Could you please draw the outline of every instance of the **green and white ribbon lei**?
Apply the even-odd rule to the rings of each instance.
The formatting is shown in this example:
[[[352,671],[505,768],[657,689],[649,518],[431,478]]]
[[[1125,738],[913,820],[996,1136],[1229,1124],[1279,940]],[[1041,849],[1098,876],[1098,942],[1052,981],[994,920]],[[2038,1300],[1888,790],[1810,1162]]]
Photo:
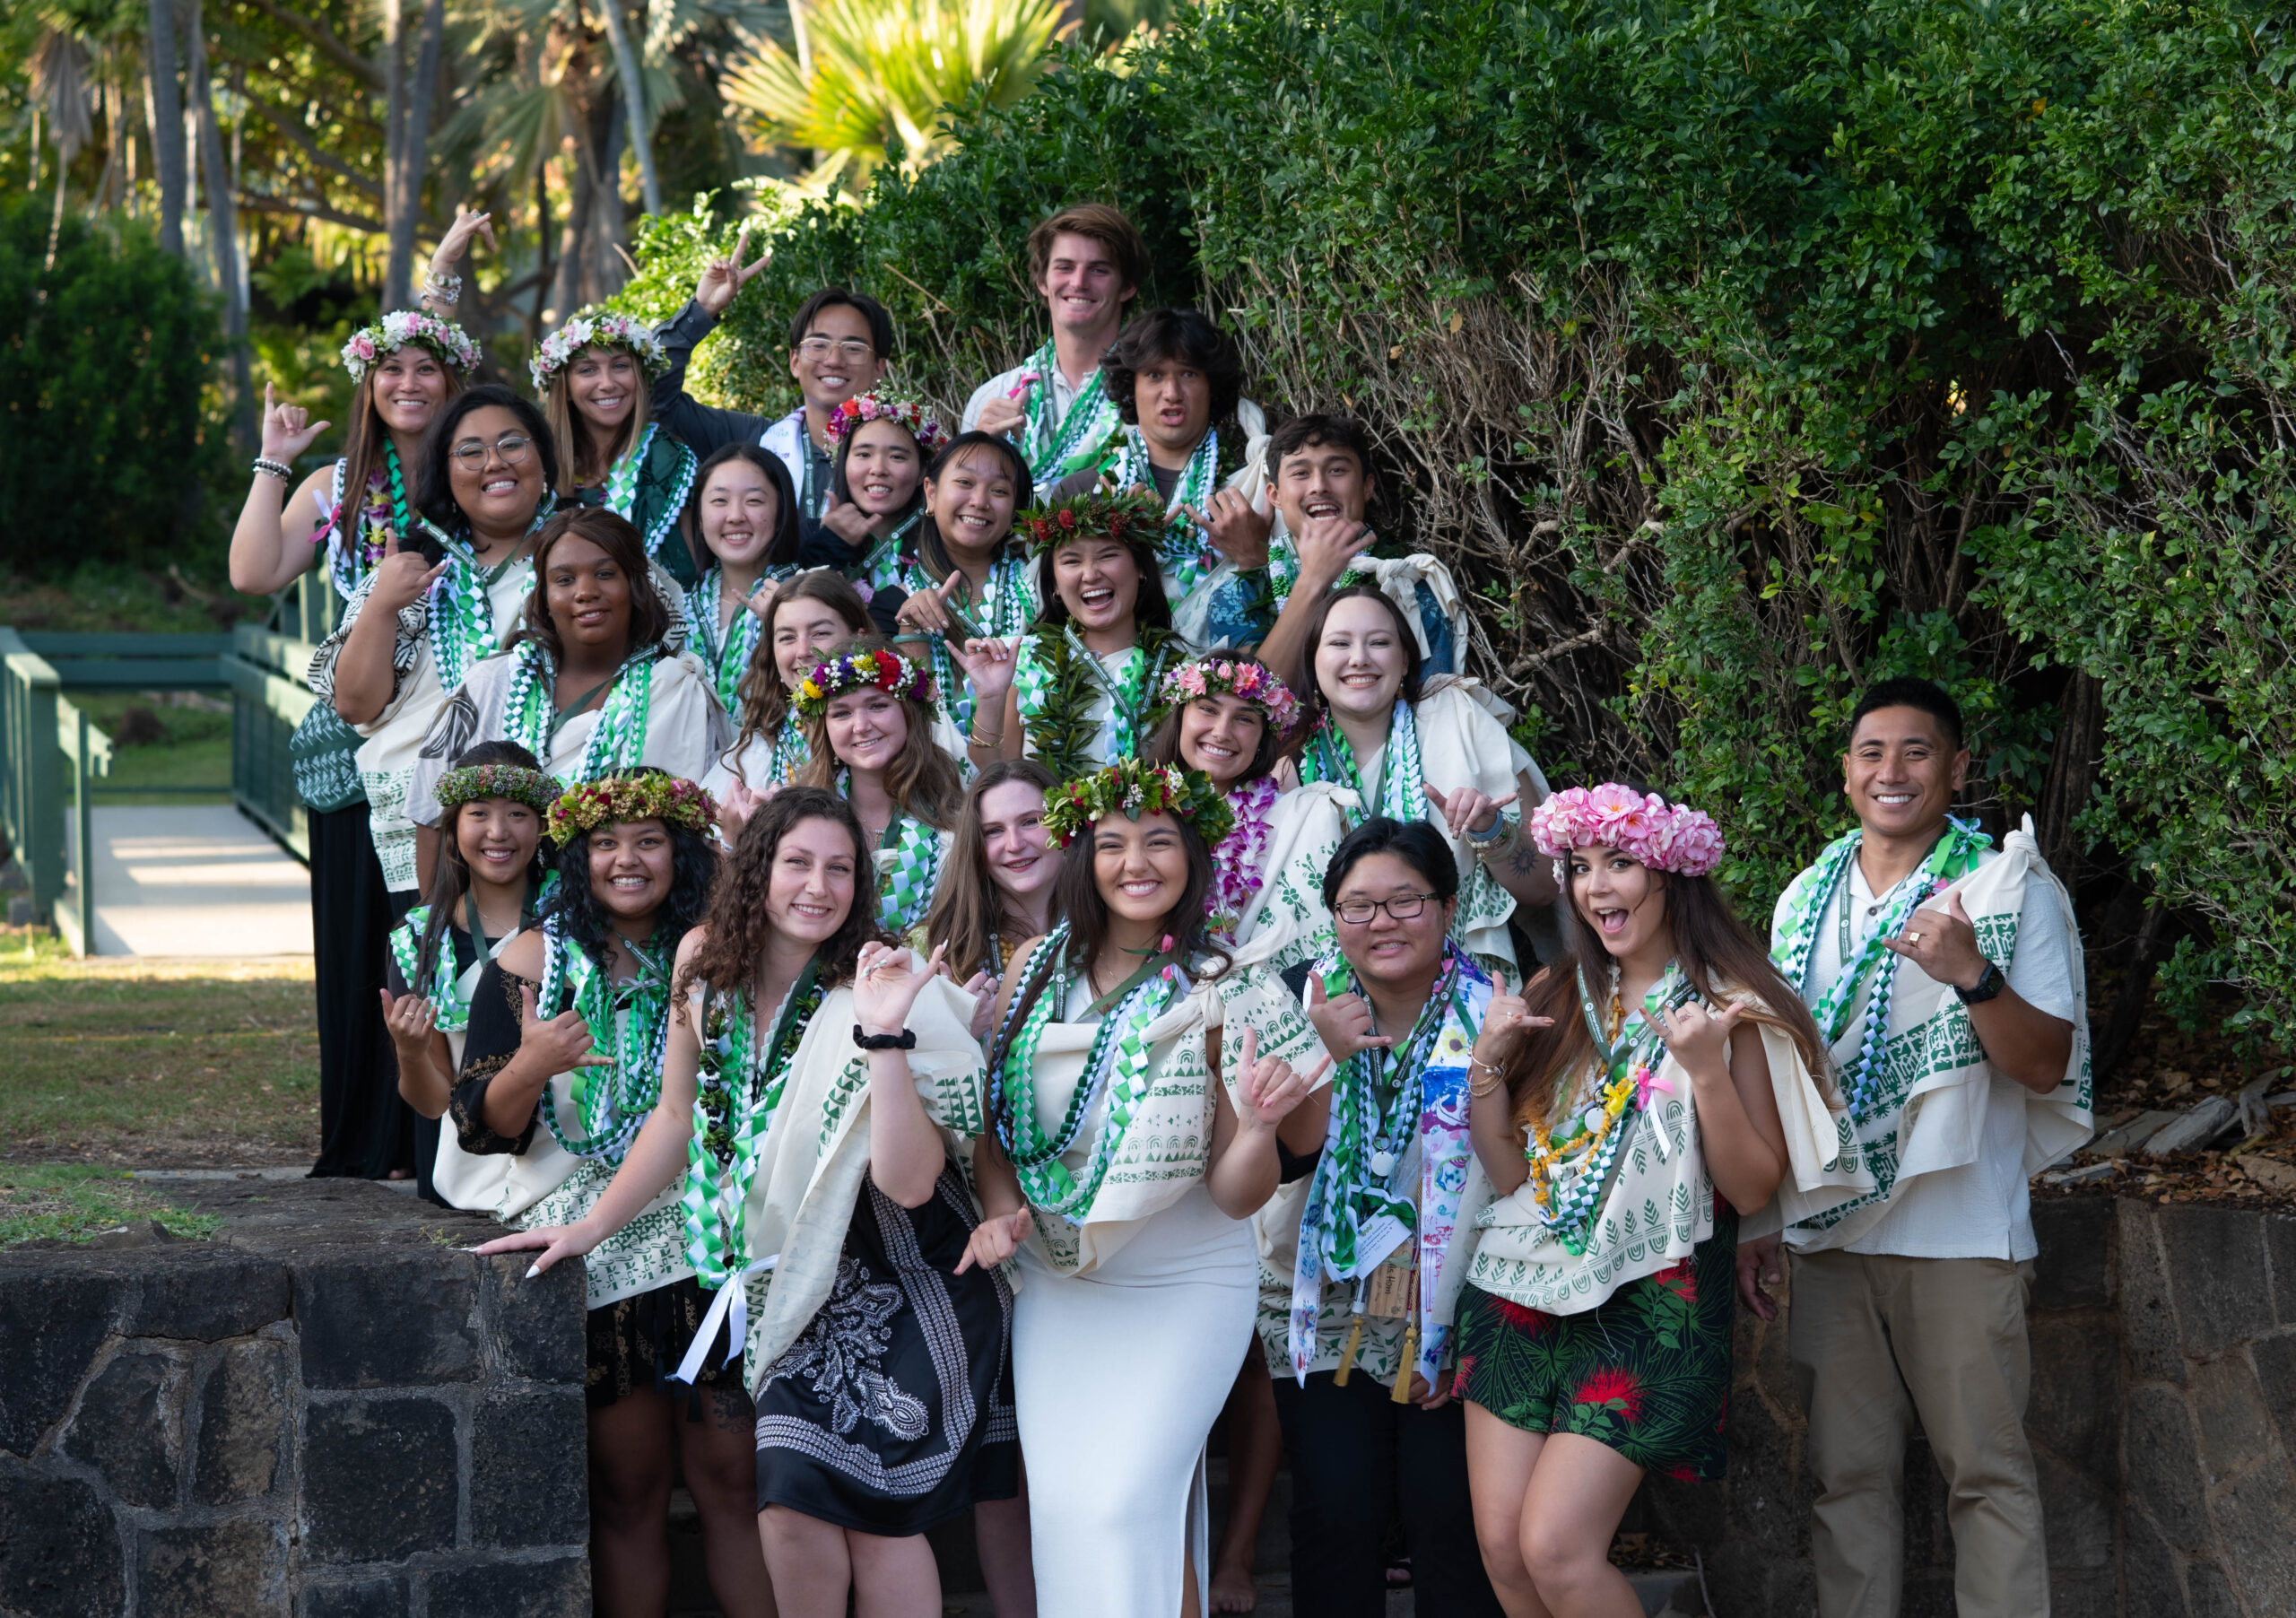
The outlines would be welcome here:
[[[569,786],[597,780],[610,774],[634,768],[641,761],[648,726],[652,665],[660,654],[657,645],[633,651],[618,670],[581,760],[572,771],[555,771]],[[537,758],[548,761],[551,742],[560,721],[552,708],[556,678],[552,658],[539,641],[521,641],[514,655],[517,661],[506,702],[504,726],[508,739],[519,743]]]
[[[1152,959],[1094,1007],[1107,1010],[1059,1128],[1048,1136],[1039,1127],[1034,1106],[1036,1052],[1048,1025],[1063,1015],[1073,985],[1069,924],[1062,922],[1039,947],[1049,953],[1049,973],[1026,1019],[991,1074],[993,1111],[1000,1139],[1031,1205],[1048,1213],[1073,1217],[1089,1211],[1134,1116],[1152,1088],[1151,1049],[1144,1031],[1187,988],[1185,975],[1169,956]],[[1071,1173],[1060,1158],[1074,1145],[1094,1105],[1105,1093],[1109,1107],[1081,1178]]]
[[[1215,483],[1218,457],[1218,433],[1208,429],[1183,471],[1166,508],[1167,525],[1159,547],[1160,560],[1171,582],[1168,588],[1174,609],[1220,564],[1221,557],[1187,511],[1205,509]],[[1118,488],[1155,487],[1152,466],[1143,434],[1137,427],[1128,428],[1111,470]]]
[[[612,1066],[577,1067],[570,1074],[570,1093],[579,1133],[570,1137],[558,1116],[552,1083],[544,1083],[540,1099],[543,1119],[558,1144],[570,1153],[617,1166],[659,1098],[670,1008],[670,979],[663,962],[627,938],[620,941],[639,965],[638,976],[626,983],[613,984],[588,953],[568,944],[559,918],[544,923],[545,965],[538,999],[538,1013],[546,1020],[570,1008],[581,1016],[591,1031],[594,1052],[612,1057]]]
[[[922,505],[842,569],[849,580],[867,587],[867,594],[891,587],[902,587],[905,570],[902,561],[902,545],[923,519],[924,510]]]
[[[879,842],[875,857],[880,924],[898,938],[923,922],[936,891],[943,862],[943,839],[935,828],[897,807]],[[849,772],[840,770],[837,778],[837,794],[850,800]]]
[[[1590,1101],[1574,1104],[1573,1114],[1548,1131],[1550,1144],[1559,1148],[1593,1128],[1602,1105],[1602,1092],[1642,1065],[1657,1070],[1661,1038],[1657,1008],[1670,1003],[1683,981],[1678,963],[1671,962],[1658,982],[1644,996],[1638,1019],[1631,1019],[1615,1046],[1608,1040],[1582,970],[1578,981],[1580,1007],[1597,1054],[1592,1066],[1598,1075]],[[1612,1181],[1618,1153],[1631,1128],[1631,1116],[1637,1109],[1636,1098],[1630,1098],[1599,1147],[1566,1170],[1566,1178],[1552,1184],[1548,1205],[1534,1205],[1542,1222],[1554,1231],[1572,1257],[1583,1255],[1595,1220]],[[1654,1136],[1661,1136],[1662,1127],[1654,1120],[1650,1126]],[[1570,1074],[1558,1081],[1559,1087],[1572,1083]]]
[[[604,507],[636,525],[640,520],[636,510],[639,477],[660,429],[660,423],[650,421],[634,445],[610,466],[604,488]],[[656,555],[665,537],[674,530],[699,464],[693,450],[682,442],[672,440],[680,461],[668,494],[650,527],[641,528],[647,555]]]
[[[1398,697],[1392,710],[1387,742],[1382,754],[1382,778],[1374,788],[1366,790],[1351,742],[1328,713],[1318,726],[1300,760],[1302,781],[1332,783],[1356,792],[1358,806],[1344,813],[1350,831],[1371,816],[1384,815],[1407,823],[1425,818],[1429,805],[1423,791],[1423,770],[1414,714],[1410,704]]]
[[[721,706],[729,713],[738,713],[738,690],[757,648],[764,625],[745,603],[736,606],[721,632],[718,627],[722,605],[723,570],[714,567],[700,580],[691,597],[697,635]],[[768,581],[761,576],[752,587],[752,595]]]
[[[410,992],[422,995],[434,1007],[434,1026],[442,1032],[461,1032],[467,1029],[471,1003],[459,993],[460,971],[457,969],[451,936],[442,936],[428,989],[419,984],[421,939],[430,915],[430,906],[423,904],[413,907],[389,937],[389,946],[399,971]]]
[[[1782,974],[1803,995],[1829,1048],[1846,1031],[1850,1011],[1870,975],[1872,981],[1856,1066],[1842,1074],[1842,1088],[1856,1123],[1866,1124],[1881,1094],[1882,1067],[1894,978],[1901,958],[1887,948],[1924,900],[1975,868],[1992,840],[1973,822],[1948,818],[1947,828],[1918,868],[1894,890],[1875,928],[1853,955],[1848,898],[1840,894],[1839,947],[1843,970],[1823,995],[1812,1001],[1810,979],[1817,931],[1862,846],[1863,831],[1854,829],[1828,846],[1810,872],[1790,892],[1773,957]]]
[[[1041,488],[1089,463],[1099,446],[1121,422],[1106,392],[1104,372],[1097,369],[1075,395],[1057,431],[1048,421],[1058,361],[1056,344],[1049,338],[1025,363],[1025,369],[1035,373],[1037,379],[1028,386],[1023,409],[1025,419],[1021,447],[1034,482]]]

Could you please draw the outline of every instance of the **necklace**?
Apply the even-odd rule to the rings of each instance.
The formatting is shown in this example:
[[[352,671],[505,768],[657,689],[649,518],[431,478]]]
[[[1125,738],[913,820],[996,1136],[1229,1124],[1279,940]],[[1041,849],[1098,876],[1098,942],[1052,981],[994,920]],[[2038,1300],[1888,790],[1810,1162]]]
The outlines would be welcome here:
[[[1403,1045],[1394,1052],[1371,1048],[1357,1053],[1334,1074],[1331,1124],[1325,1149],[1331,1170],[1318,1179],[1317,1194],[1324,1199],[1323,1249],[1330,1274],[1339,1280],[1353,1279],[1360,1272],[1358,1240],[1368,1225],[1383,1215],[1396,1220],[1406,1232],[1416,1229],[1416,1205],[1407,1191],[1399,1191],[1393,1181],[1421,1119],[1422,1079],[1438,1033],[1456,1009],[1460,973],[1458,952],[1447,944],[1439,977]],[[1352,972],[1343,970],[1344,991],[1360,990]]]
[[[1273,777],[1263,776],[1234,787],[1225,796],[1235,818],[1231,831],[1212,851],[1214,876],[1212,900],[1220,929],[1231,936],[1263,886],[1270,839],[1268,815],[1279,794]]]
[[[934,827],[905,813],[897,803],[877,839],[875,858],[878,890],[878,917],[880,925],[898,938],[923,922],[937,887],[943,859],[942,838]],[[839,770],[837,791],[850,801],[850,771]]]
[[[818,958],[808,961],[761,1048],[756,1038],[753,996],[748,989],[731,996],[705,992],[692,1135],[681,1200],[689,1259],[704,1288],[718,1290],[750,1265],[745,1226],[746,1205],[774,1116],[780,1104],[796,1048],[825,995],[816,980]]]
[[[542,1117],[558,1144],[570,1153],[617,1165],[659,1098],[670,1008],[669,979],[663,961],[627,937],[617,939],[639,968],[632,979],[615,984],[585,950],[575,948],[564,937],[562,919],[554,917],[544,925],[545,964],[537,1008],[545,1019],[570,1007],[591,1030],[594,1051],[611,1057],[611,1066],[576,1067],[569,1076],[577,1133],[570,1136],[559,1118],[552,1083],[544,1083],[541,1096]]]
[[[1335,783],[1355,793],[1357,806],[1344,812],[1351,831],[1372,814],[1381,814],[1407,822],[1424,818],[1428,805],[1422,785],[1423,777],[1415,716],[1410,704],[1398,697],[1392,708],[1379,782],[1367,791],[1351,741],[1327,709],[1300,757],[1302,780]]]
[[[1039,627],[1022,640],[1013,673],[1019,708],[1034,754],[1065,781],[1090,774],[1104,760],[1133,755],[1144,741],[1149,700],[1178,641],[1170,631],[1152,626],[1140,627],[1135,646],[1126,651],[1119,674],[1112,680],[1104,664],[1086,648],[1072,624]],[[1106,721],[1089,718],[1089,710],[1102,693],[1113,705]]]
[[[767,581],[761,574],[740,604],[735,605],[729,615],[725,613],[725,576],[722,568],[712,568],[696,587],[694,610],[704,663],[710,670],[720,705],[729,712],[738,711],[738,688],[753,657],[764,626],[746,603]]]
[[[340,596],[347,601],[376,562],[384,555],[389,537],[412,534],[409,503],[402,462],[394,440],[385,437],[381,463],[370,470],[355,522],[346,525],[345,493],[342,485],[347,474],[348,458],[338,459],[335,471],[335,503],[322,535],[326,544],[330,577]]]
[[[659,647],[650,646],[633,651],[615,672],[596,724],[569,784],[594,781],[616,771],[632,769],[641,761],[648,724],[652,665],[659,654]],[[556,672],[548,651],[539,641],[529,639],[519,643],[505,705],[504,725],[507,735],[548,765],[555,735],[586,706],[595,689],[563,709],[554,707]]]
[[[1119,422],[1114,404],[1106,395],[1104,375],[1097,367],[1075,395],[1067,412],[1056,427],[1051,421],[1057,362],[1057,343],[1049,338],[1027,361],[1026,370],[1035,374],[1025,394],[1023,442],[1033,481],[1042,488],[1078,467],[1071,464],[1090,455]]]
[[[639,511],[639,480],[660,432],[659,422],[649,422],[633,446],[610,466],[604,485],[604,505],[640,528],[648,555],[657,555],[665,539],[674,531],[699,464],[693,450],[678,439],[664,439],[675,452],[674,466],[659,498],[649,502],[653,509],[642,515]]]
[[[1621,1123],[1631,1102],[1647,1109],[1659,1055],[1658,1005],[1674,1003],[1681,975],[1674,962],[1644,997],[1631,1032],[1620,994],[1618,964],[1612,962],[1607,1020],[1597,1014],[1583,973],[1579,976],[1580,1005],[1597,1054],[1579,1074],[1566,1074],[1557,1080],[1557,1099],[1565,1104],[1561,1121],[1551,1127],[1543,1122],[1531,1125],[1526,1153],[1533,1196],[1539,1216],[1574,1256],[1583,1253],[1626,1130]],[[1582,1101],[1572,1094],[1583,1083],[1587,1093]]]

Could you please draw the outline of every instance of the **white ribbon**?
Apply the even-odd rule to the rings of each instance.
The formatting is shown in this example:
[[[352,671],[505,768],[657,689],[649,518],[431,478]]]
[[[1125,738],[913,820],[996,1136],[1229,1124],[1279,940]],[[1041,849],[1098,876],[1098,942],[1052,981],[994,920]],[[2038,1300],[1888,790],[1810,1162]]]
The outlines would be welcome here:
[[[672,1379],[694,1384],[704,1369],[707,1353],[722,1325],[731,1318],[731,1347],[724,1363],[731,1366],[744,1352],[748,1328],[745,1281],[752,1274],[776,1266],[781,1255],[778,1253],[752,1262],[733,1276],[716,1292],[698,1331]]]

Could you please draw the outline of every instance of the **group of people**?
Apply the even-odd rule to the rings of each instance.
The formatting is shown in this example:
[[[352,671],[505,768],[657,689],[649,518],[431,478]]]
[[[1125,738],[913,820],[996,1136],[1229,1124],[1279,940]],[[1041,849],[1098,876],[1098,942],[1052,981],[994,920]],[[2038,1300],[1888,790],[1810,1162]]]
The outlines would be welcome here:
[[[1081,203],[1044,220],[1026,245],[1050,335],[947,423],[889,382],[892,323],[865,293],[824,288],[792,316],[788,366],[803,403],[778,421],[705,407],[683,392],[687,359],[756,270],[738,242],[665,326],[586,310],[533,357],[535,394],[477,384],[454,271],[488,222],[465,213],[438,249],[421,309],[389,312],[344,346],[353,399],[342,456],[297,484],[292,465],[330,425],[273,403],[230,559],[239,587],[270,592],[319,565],[343,599],[292,752],[309,819],[326,1117],[320,1173],[413,1173],[423,1194],[509,1226],[487,1249],[586,1261],[592,1572],[600,1613],[658,1615],[668,1596],[667,1496],[681,1472],[700,1514],[711,1585],[726,1614],[922,1618],[942,1594],[926,1530],[970,1514],[996,1611],[1063,1618],[1250,1610],[1252,1544],[1272,1478],[1289,1452],[1295,1611],[1376,1614],[1402,1561],[1427,1614],[1637,1614],[1608,1549],[1642,1475],[1724,1476],[1733,1318],[1792,1266],[1790,1352],[1808,1379],[1820,1607],[1831,1618],[1897,1611],[1904,1441],[1918,1414],[1947,1476],[1963,1614],[2046,1611],[2046,1561],[2024,1411],[2028,1174],[2090,1129],[2082,961],[2068,901],[2024,831],[1991,841],[1950,813],[1970,763],[1952,698],[1926,681],[1886,681],[1857,705],[1843,758],[1852,830],[1780,900],[1765,949],[1713,878],[1726,848],[1708,813],[1622,782],[1553,792],[1465,661],[1473,624],[1444,565],[1378,541],[1371,439],[1343,415],[1268,416],[1243,396],[1236,344],[1196,309],[1133,310],[1148,253],[1120,211]],[[1224,1408],[1231,1509],[1213,1540],[1205,1453]]]

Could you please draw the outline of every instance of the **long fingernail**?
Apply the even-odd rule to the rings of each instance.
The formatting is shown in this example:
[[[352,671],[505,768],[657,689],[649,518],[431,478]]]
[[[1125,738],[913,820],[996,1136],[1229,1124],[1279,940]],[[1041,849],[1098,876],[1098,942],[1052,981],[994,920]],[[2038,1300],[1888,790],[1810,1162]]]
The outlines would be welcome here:
[[[534,1279],[541,1274],[541,1267],[538,1260],[529,1267],[525,1276],[526,1279]]]

